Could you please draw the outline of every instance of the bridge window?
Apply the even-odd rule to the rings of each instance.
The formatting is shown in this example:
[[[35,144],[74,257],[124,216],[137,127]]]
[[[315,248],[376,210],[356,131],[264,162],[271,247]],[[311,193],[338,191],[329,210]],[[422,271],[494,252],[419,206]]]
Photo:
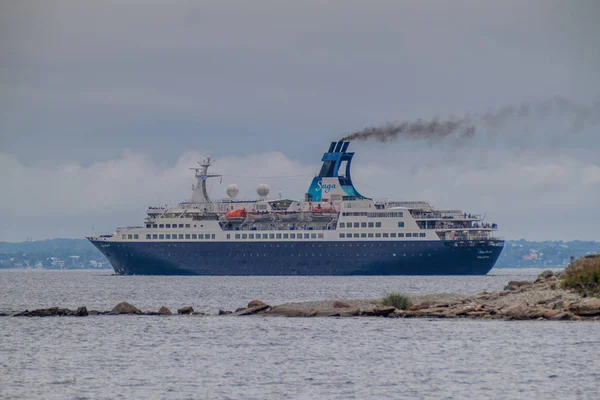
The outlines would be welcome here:
[[[150,224],[146,224],[146,228],[150,228],[153,226]]]

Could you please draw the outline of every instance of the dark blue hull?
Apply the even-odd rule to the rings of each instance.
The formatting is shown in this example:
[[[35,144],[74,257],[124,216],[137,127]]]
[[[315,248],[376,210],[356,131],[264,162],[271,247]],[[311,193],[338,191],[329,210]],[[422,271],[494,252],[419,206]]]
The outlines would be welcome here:
[[[458,246],[454,243],[437,241],[301,242],[239,242],[235,243],[173,242],[113,242],[90,240],[94,245],[105,255],[117,273],[127,275],[485,275],[493,267],[503,248],[501,242],[495,245],[468,243],[464,246]]]

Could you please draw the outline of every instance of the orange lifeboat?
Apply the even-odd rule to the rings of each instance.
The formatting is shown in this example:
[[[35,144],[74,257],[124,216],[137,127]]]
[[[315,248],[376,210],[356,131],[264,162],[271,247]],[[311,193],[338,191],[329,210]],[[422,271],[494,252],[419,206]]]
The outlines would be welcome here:
[[[244,209],[239,209],[237,210],[232,210],[226,213],[226,217],[230,219],[235,219],[242,218],[242,219],[246,217],[246,210]]]

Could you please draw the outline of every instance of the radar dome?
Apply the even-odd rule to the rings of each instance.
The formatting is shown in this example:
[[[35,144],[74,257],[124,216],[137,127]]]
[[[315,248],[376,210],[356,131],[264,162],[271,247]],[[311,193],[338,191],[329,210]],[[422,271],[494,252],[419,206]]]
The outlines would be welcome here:
[[[230,199],[235,199],[239,192],[239,188],[238,186],[234,184],[229,184],[231,185],[228,185],[226,192]]]
[[[265,184],[259,184],[257,188],[257,193],[259,196],[259,197],[263,198],[267,196],[270,190],[270,188]]]

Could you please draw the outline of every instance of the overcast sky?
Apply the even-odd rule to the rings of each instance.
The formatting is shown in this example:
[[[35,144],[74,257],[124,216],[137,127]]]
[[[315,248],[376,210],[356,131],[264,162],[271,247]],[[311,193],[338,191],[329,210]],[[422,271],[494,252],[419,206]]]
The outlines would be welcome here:
[[[487,221],[499,223],[501,235],[509,239],[600,240],[600,45],[600,1],[585,1],[326,1],[216,1],[212,2],[94,1],[0,1],[0,240],[20,241],[26,238],[81,237],[92,231],[110,233],[118,226],[140,224],[147,206],[188,200],[194,179],[188,168],[208,153],[218,160],[214,167],[226,176],[212,185],[213,198],[222,197],[228,183],[238,183],[243,197],[251,198],[258,183],[270,184],[273,196],[302,198],[330,141],[368,126],[394,121],[468,115],[476,117],[515,105],[516,110],[494,127],[482,125],[471,142],[352,142],[350,149],[357,153],[352,173],[359,192],[377,198],[430,201],[435,207],[485,214]]]

